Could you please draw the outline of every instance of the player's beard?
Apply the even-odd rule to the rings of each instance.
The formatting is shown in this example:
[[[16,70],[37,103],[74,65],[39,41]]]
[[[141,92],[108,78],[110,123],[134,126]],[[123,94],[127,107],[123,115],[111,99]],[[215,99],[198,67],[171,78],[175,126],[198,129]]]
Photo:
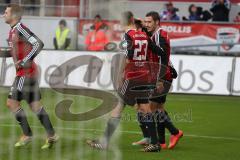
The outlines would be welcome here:
[[[147,29],[149,33],[153,34],[156,28],[155,26],[151,26],[153,27],[148,27]]]
[[[148,31],[152,34],[154,34],[157,29],[157,26],[153,26],[151,29],[151,31]]]

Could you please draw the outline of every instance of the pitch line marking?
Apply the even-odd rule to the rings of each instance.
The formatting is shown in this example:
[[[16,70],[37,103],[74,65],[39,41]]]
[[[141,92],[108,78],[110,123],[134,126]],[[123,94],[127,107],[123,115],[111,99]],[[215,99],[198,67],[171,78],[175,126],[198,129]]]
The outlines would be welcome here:
[[[230,137],[226,137],[212,136],[198,135],[188,134],[184,134],[185,137],[203,138],[208,139],[220,139],[225,140],[240,141],[240,138]],[[100,132],[104,132],[104,130],[98,129],[83,129],[64,127],[53,127],[56,129],[61,130],[65,130],[82,131],[86,131],[93,132],[91,131]],[[129,134],[140,134],[140,135],[143,133],[136,131],[117,131],[117,132]],[[4,126],[4,124],[0,124],[0,127],[18,127],[18,125],[5,124]],[[34,126],[34,125],[30,127],[37,128],[43,128],[39,126]],[[168,133],[167,135],[169,135]]]

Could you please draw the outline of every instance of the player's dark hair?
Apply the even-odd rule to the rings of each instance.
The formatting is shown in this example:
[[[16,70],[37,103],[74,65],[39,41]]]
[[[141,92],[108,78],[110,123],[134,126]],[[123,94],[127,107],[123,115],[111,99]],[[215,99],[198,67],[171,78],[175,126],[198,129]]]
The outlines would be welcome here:
[[[9,4],[8,3],[7,8],[11,8],[11,13],[19,19],[21,19],[21,18],[23,14],[23,10],[21,6],[17,4]]]
[[[63,19],[59,21],[59,25],[62,25],[66,27],[67,23],[66,20]]]
[[[158,12],[152,11],[150,13],[149,11],[146,15],[146,17],[152,17],[155,22],[158,21],[160,22],[160,14],[159,16]]]
[[[122,21],[123,25],[130,25],[132,23],[133,13],[130,11],[126,11],[122,13]]]
[[[100,15],[98,13],[94,18],[102,19]]]
[[[134,19],[134,23],[137,29],[143,28],[143,26],[141,20],[137,19]]]
[[[137,19],[134,19],[134,23],[137,29],[142,29],[143,33],[144,32],[149,36],[151,36],[151,33],[146,30],[148,29],[144,27],[141,20]]]

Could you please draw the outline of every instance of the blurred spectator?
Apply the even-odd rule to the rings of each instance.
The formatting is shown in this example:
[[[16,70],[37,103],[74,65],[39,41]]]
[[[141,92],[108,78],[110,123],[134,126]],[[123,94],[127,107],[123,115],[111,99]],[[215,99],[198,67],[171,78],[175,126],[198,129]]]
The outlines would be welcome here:
[[[71,39],[70,30],[67,26],[67,22],[64,19],[60,20],[59,25],[59,26],[56,30],[55,36],[57,37],[54,37],[54,46],[56,50],[65,50],[70,48]]]
[[[107,26],[102,20],[101,16],[98,14],[97,14],[94,19],[93,29],[94,28],[96,30],[102,29],[106,29],[106,31],[108,27]]]
[[[106,33],[107,27],[107,25],[103,23],[101,18],[100,15],[96,15],[95,17],[93,26],[91,27],[89,32],[88,33],[85,38],[85,42],[86,48],[88,51],[103,51],[106,44],[110,42],[109,41],[108,37]]]
[[[234,22],[239,23],[240,23],[240,11],[236,17],[235,16]]]
[[[198,9],[194,4],[191,4],[189,7],[189,20],[192,21],[197,21],[201,19],[201,11],[199,11],[199,7]]]
[[[205,10],[203,11],[202,7],[194,6],[196,5],[192,4],[189,7],[189,15],[188,19],[185,17],[183,17],[183,20],[196,21],[207,21],[211,19],[212,17],[211,13],[209,11]]]
[[[207,21],[211,19],[212,18],[212,14],[207,10],[206,10],[202,12],[201,19],[203,21]]]
[[[231,6],[231,2],[228,0],[213,0],[211,9],[210,10],[213,14],[212,22],[213,21],[229,21],[229,14]]]
[[[181,18],[177,15],[176,11],[177,13],[178,9],[179,8],[175,8],[171,2],[170,2],[165,5],[166,9],[167,10],[165,10],[159,14],[161,15],[160,16],[161,20],[172,21],[179,21],[180,19]]]

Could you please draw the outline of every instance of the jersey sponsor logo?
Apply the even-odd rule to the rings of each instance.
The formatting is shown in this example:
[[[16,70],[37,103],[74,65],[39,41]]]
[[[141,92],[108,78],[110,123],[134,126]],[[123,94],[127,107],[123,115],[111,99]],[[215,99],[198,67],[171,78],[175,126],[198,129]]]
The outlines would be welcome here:
[[[135,38],[147,38],[147,36],[143,34],[136,34],[132,36]]]

